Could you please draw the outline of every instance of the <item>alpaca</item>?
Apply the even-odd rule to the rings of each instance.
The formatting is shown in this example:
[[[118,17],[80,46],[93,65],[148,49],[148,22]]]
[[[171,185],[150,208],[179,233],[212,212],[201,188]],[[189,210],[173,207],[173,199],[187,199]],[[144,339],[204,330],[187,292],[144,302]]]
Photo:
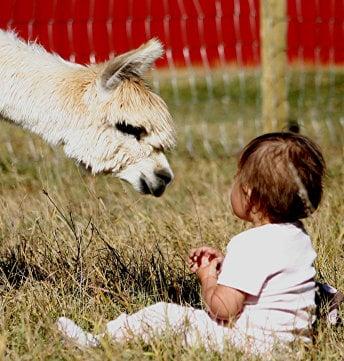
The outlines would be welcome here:
[[[175,131],[171,116],[164,101],[149,89],[143,79],[144,73],[151,68],[155,60],[163,55],[163,48],[158,40],[152,39],[137,49],[122,54],[107,62],[86,66],[65,61],[56,54],[52,54],[36,43],[26,43],[13,32],[0,31],[0,118],[14,123],[39,135],[52,145],[61,144],[67,156],[82,164],[94,174],[102,172],[109,173],[128,182],[140,193],[160,196],[173,178],[173,174],[164,152],[175,145]]]

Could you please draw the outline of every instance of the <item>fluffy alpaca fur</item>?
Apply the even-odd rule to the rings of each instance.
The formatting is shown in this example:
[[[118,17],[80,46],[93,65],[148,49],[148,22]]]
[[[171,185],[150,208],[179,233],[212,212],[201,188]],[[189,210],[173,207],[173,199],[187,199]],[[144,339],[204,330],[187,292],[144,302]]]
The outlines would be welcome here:
[[[163,151],[170,148],[175,144],[175,134],[172,120],[164,101],[147,87],[142,76],[163,53],[162,45],[156,40],[151,40],[137,49],[130,51],[104,63],[86,66],[66,61],[54,54],[49,53],[35,43],[28,44],[17,37],[15,33],[0,30],[0,116],[25,128],[41,136],[51,144],[62,144],[66,155],[83,164],[94,173],[103,172],[112,172],[115,176],[130,182],[138,192],[161,195],[173,175]]]

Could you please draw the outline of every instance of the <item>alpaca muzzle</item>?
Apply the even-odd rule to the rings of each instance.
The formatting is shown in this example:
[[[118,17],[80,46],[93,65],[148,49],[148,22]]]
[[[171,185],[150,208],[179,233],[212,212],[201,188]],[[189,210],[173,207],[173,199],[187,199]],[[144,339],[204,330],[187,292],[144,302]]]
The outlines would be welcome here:
[[[151,183],[143,174],[140,179],[140,184],[141,192],[145,194],[150,194],[156,197],[160,197],[164,192],[168,184],[172,181],[173,177],[173,175],[169,170],[165,169],[162,169],[158,171],[153,172],[155,177],[154,179]]]

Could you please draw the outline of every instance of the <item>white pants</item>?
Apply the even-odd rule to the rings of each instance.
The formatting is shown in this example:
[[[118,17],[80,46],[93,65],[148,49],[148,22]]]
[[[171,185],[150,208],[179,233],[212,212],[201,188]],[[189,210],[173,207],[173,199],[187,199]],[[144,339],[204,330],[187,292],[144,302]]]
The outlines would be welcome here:
[[[202,345],[209,349],[215,349],[219,351],[223,351],[224,343],[225,339],[231,338],[232,331],[230,328],[219,325],[216,321],[212,320],[205,311],[176,304],[161,302],[145,308],[130,316],[123,314],[117,319],[107,324],[107,333],[113,340],[124,341],[134,337],[140,337],[147,342],[153,337],[168,333],[177,334],[181,334],[184,339],[184,346],[191,346]]]
[[[146,307],[134,314],[130,315],[123,313],[116,319],[107,323],[106,328],[106,333],[99,335],[93,335],[84,331],[72,321],[63,317],[58,320],[57,325],[59,329],[63,334],[65,338],[73,340],[73,342],[82,347],[93,347],[99,345],[99,340],[106,335],[115,341],[120,342],[124,342],[136,337],[141,337],[146,343],[153,337],[168,333],[180,334],[183,338],[184,346],[202,346],[209,350],[223,351],[226,344],[227,343],[253,353],[247,338],[242,336],[237,330],[224,326],[219,325],[216,321],[212,320],[208,314],[203,310],[183,306],[176,304],[160,302],[151,306]]]

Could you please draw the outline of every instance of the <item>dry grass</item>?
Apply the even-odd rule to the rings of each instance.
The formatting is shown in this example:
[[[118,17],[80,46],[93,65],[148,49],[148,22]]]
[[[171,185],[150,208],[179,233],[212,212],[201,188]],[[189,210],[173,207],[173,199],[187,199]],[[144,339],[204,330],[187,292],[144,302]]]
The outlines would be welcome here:
[[[212,152],[198,151],[194,158],[187,154],[182,131],[180,148],[169,157],[177,178],[161,199],[138,196],[126,185],[108,176],[93,177],[64,158],[61,150],[51,149],[36,138],[8,124],[1,124],[0,143],[0,239],[0,287],[2,311],[0,321],[0,357],[12,360],[152,360],[247,360],[247,357],[232,349],[227,350],[224,356],[198,349],[183,349],[178,338],[167,336],[146,346],[139,340],[123,345],[104,342],[101,348],[89,351],[81,351],[63,344],[53,324],[58,316],[65,315],[74,319],[88,329],[101,330],[106,321],[114,318],[124,311],[132,312],[160,300],[179,302],[200,306],[197,282],[185,266],[184,259],[189,248],[207,243],[223,249],[231,236],[248,226],[233,217],[229,204],[228,191],[235,169],[235,153],[239,146],[237,125],[228,126],[228,137],[234,140],[226,154],[218,144],[212,143]],[[323,146],[328,165],[325,196],[320,209],[306,224],[318,253],[317,265],[318,277],[344,290],[344,246],[343,235],[344,193],[343,189],[344,177],[342,146],[326,133],[316,134]],[[290,355],[276,353],[275,360],[338,360],[344,357],[344,331],[320,327],[316,345],[307,350],[301,346],[294,348]],[[172,108],[180,125],[185,121],[185,108]],[[198,114],[196,106],[187,113],[188,121],[196,123]],[[255,133],[252,126],[241,134],[244,142]],[[214,118],[224,121],[225,114],[213,107]],[[209,125],[209,134],[216,138],[216,129]],[[195,140],[199,130],[196,126],[191,130]],[[254,103],[246,112],[254,114],[256,107]],[[249,125],[249,117],[244,120]],[[201,135],[199,141],[203,147]],[[237,108],[232,112],[239,113]]]

